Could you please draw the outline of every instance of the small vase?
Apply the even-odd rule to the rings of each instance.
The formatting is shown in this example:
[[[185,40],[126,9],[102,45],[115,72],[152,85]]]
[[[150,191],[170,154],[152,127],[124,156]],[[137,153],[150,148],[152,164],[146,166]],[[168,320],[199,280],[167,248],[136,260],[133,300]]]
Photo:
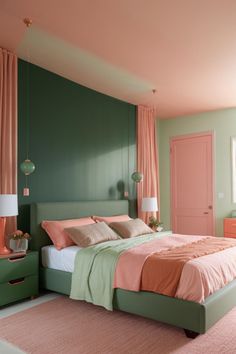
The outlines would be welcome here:
[[[28,248],[28,240],[23,238],[24,239],[10,239],[10,249],[14,252],[26,252]]]

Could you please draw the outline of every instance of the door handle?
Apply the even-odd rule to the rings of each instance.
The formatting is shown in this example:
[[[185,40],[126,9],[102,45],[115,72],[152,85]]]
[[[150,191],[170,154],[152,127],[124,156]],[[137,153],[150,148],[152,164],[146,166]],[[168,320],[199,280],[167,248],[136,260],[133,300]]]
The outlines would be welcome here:
[[[204,214],[210,214],[208,212],[204,212]]]
[[[210,206],[209,204],[208,209],[212,210],[213,208],[211,204]]]

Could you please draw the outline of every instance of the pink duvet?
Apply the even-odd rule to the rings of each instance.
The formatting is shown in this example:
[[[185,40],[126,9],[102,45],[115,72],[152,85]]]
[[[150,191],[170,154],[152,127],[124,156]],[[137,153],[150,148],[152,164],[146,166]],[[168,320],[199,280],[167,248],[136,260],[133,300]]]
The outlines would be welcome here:
[[[181,276],[178,288],[176,293],[176,297],[201,303],[204,299],[218,290],[231,281],[236,278],[236,246],[222,251],[212,254],[193,259],[185,264]],[[114,280],[114,287],[134,291],[140,291],[141,276],[144,263],[148,256],[153,253],[169,249],[197,241],[206,237],[204,236],[191,236],[174,234],[162,238],[158,237],[151,241],[128,250],[121,254],[117,264]]]

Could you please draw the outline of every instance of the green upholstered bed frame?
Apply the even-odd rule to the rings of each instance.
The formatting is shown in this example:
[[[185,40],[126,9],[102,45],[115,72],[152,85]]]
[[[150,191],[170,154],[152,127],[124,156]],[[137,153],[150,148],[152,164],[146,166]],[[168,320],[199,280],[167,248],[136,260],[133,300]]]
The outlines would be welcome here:
[[[138,315],[180,327],[200,334],[204,333],[230,310],[236,305],[236,279],[226,286],[207,298],[202,304],[161,295],[150,292],[135,292],[118,289],[115,290],[113,304],[115,309]],[[124,200],[118,200],[116,201],[92,201],[41,203],[36,203],[31,205],[31,249],[40,251],[41,247],[51,244],[50,239],[40,226],[41,220],[56,220],[83,217],[93,215],[101,215],[105,216],[123,214],[128,214],[128,201]],[[69,295],[71,286],[71,273],[40,267],[40,279],[42,288]]]

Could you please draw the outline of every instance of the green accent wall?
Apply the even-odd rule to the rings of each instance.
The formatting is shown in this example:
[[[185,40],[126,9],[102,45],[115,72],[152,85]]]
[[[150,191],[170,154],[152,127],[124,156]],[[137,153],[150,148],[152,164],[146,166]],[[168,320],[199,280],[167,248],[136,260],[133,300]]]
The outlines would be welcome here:
[[[173,119],[161,120],[158,121],[159,158],[160,174],[161,206],[161,218],[166,228],[171,228],[170,217],[170,161],[169,144],[170,138],[175,136],[194,133],[212,131],[215,133],[215,165],[214,169],[215,173],[215,203],[216,225],[216,235],[223,236],[223,219],[231,215],[231,211],[236,209],[236,204],[232,203],[231,174],[231,136],[236,136],[236,108],[228,109],[209,112],[190,116],[178,117]],[[219,200],[218,196],[219,191],[224,193],[224,198]]]
[[[18,67],[18,120],[19,124],[18,151],[18,166],[26,158],[27,146],[27,135],[29,135],[29,157],[35,164],[36,168],[34,173],[28,177],[30,192],[30,197],[23,197],[22,192],[25,182],[25,177],[19,170],[18,179],[19,207],[18,227],[24,231],[29,230],[29,206],[31,202],[91,200],[124,199],[124,191],[129,190],[129,199],[131,199],[131,214],[135,214],[135,190],[130,177],[135,168],[135,135],[135,106],[84,87],[37,66],[19,60]]]

